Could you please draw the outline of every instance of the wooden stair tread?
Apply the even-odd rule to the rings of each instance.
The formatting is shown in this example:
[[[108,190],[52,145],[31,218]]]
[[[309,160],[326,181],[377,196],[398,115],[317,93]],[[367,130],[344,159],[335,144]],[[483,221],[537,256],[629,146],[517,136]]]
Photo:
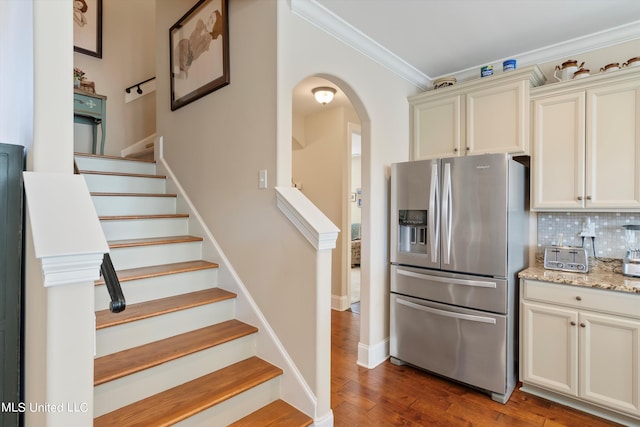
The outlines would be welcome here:
[[[131,158],[127,158],[119,156],[115,156],[95,154],[89,153],[75,152],[73,156],[80,157],[88,157],[108,159],[115,160],[129,161],[133,161],[149,163],[156,163],[155,160],[139,159]]]
[[[130,239],[111,241],[108,242],[110,249],[129,247],[135,247],[156,245],[180,243],[197,242],[203,242],[203,237],[183,235],[185,236],[178,236],[156,237],[152,238]]]
[[[258,332],[258,328],[233,319],[164,339],[97,358],[94,363],[94,387],[102,384],[179,358],[209,348]]]
[[[168,426],[176,423],[237,395],[249,389],[272,379],[282,374],[282,370],[257,357],[252,357],[219,370],[129,405],[94,419],[94,427],[107,426]]]
[[[96,311],[96,328],[101,329],[122,324],[190,308],[213,303],[229,299],[235,298],[237,294],[218,288],[205,289],[205,290],[188,293],[130,305],[122,312],[118,313],[112,313],[109,309]]]
[[[91,170],[79,170],[80,174],[91,175],[95,175],[118,176],[125,177],[142,178],[166,179],[166,175],[146,174],[119,172],[97,171]]]
[[[208,269],[214,269],[219,267],[218,264],[202,260],[195,261],[191,261],[135,268],[131,269],[120,270],[116,272],[120,282],[142,279],[186,272]],[[104,285],[105,283],[103,278],[96,281],[94,285]]]
[[[189,214],[180,213],[178,214],[161,214],[139,215],[124,215],[104,216],[100,216],[99,219],[101,221],[124,220],[133,220],[156,219],[162,219],[185,218],[189,218]]]
[[[177,194],[173,193],[172,194],[166,193],[125,193],[103,192],[91,192],[90,195],[99,197],[104,196],[114,196],[137,197],[177,197]]]
[[[303,427],[310,426],[313,422],[312,418],[301,412],[297,409],[282,400],[277,400],[229,425],[228,427],[275,427],[279,426],[296,427]]]

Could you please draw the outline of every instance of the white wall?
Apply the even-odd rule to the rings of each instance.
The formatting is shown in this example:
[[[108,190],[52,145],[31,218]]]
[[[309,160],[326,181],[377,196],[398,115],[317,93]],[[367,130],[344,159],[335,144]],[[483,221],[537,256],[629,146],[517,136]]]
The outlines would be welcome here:
[[[158,74],[157,113],[158,133],[164,137],[164,154],[167,161],[239,275],[311,387],[315,387],[316,348],[314,327],[316,291],[311,284],[315,283],[315,251],[278,210],[274,191],[276,164],[276,49],[275,2],[240,0],[229,2],[230,84],[171,113],[168,74],[161,71],[169,69],[167,31],[191,7],[192,3],[158,0],[157,5],[157,64]],[[258,172],[263,169],[268,173],[268,189],[258,189]]]
[[[107,129],[105,147],[105,154],[119,155],[122,149],[154,133],[156,128],[155,113],[156,96],[154,91],[129,103],[125,103],[125,88],[154,76],[156,72],[155,65],[155,0],[104,0],[103,5],[103,22],[102,59],[80,53],[74,52],[74,66],[85,71],[87,79],[95,82],[96,93],[107,96]],[[91,127],[87,125],[75,124],[75,148],[90,147]],[[168,30],[162,36],[162,41],[168,43]],[[160,71],[168,74],[168,68]]]
[[[33,141],[33,80],[34,76],[33,63],[33,6],[32,1],[1,1],[0,6],[0,143],[16,144],[31,148]]]

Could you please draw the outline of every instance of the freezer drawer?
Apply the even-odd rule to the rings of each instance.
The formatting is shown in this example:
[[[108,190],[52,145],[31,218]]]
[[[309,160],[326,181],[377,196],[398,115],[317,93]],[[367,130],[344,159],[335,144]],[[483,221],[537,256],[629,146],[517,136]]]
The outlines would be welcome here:
[[[391,292],[454,305],[505,314],[508,307],[507,299],[509,294],[508,281],[504,279],[489,278],[442,272],[425,269],[403,266],[391,265]]]
[[[391,293],[390,353],[392,357],[432,372],[499,394],[505,394],[507,390],[507,316],[492,314],[435,303]]]

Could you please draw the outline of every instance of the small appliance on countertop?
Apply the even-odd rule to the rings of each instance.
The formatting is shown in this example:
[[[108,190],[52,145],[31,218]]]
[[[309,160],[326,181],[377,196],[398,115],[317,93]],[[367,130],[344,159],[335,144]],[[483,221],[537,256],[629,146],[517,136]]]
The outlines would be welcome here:
[[[546,246],[544,253],[544,268],[547,269],[565,271],[567,272],[588,273],[588,259],[586,249],[581,247],[565,246]]]
[[[625,229],[626,255],[623,261],[623,274],[627,276],[640,277],[640,225],[625,225],[621,227]]]

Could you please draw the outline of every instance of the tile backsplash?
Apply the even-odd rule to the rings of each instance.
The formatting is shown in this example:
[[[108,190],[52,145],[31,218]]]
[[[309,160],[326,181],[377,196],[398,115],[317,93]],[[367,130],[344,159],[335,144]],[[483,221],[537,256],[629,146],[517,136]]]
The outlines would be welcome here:
[[[545,246],[557,244],[559,236],[562,233],[563,245],[570,246],[582,246],[582,238],[578,235],[585,228],[589,218],[595,226],[595,252],[597,257],[610,258],[623,258],[625,254],[625,233],[621,226],[628,224],[640,224],[640,213],[578,213],[574,212],[546,213],[539,212],[537,216],[538,252],[542,252]],[[585,241],[585,247],[589,256],[593,257],[593,250],[591,238],[587,237]]]

